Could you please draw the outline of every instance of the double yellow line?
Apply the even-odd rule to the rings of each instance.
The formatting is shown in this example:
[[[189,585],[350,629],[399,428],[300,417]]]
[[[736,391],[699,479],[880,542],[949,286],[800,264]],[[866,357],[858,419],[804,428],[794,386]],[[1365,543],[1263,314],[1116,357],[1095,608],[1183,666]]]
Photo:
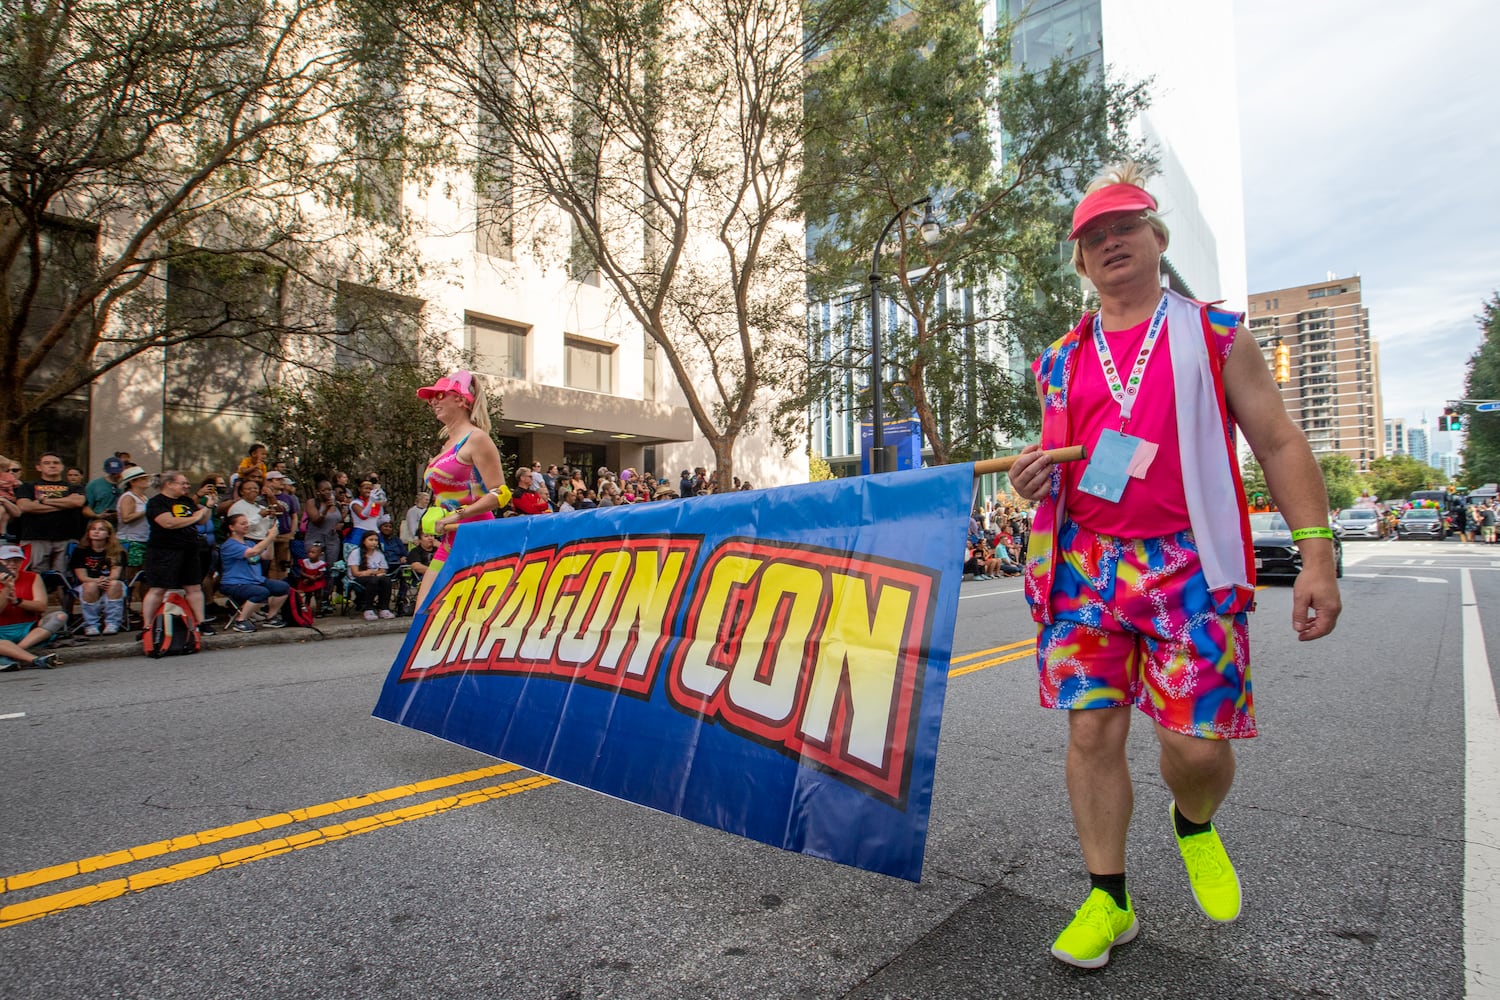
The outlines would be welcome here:
[[[149,870],[128,876],[0,907],[0,928],[22,923],[59,912],[294,851],[320,845],[451,810],[554,784],[557,779],[535,775],[427,801]],[[0,892],[10,892],[289,825],[520,770],[515,764],[501,764],[299,809],[11,876],[0,880]]]
[[[954,658],[950,662],[949,678],[961,676],[1004,663],[1033,657],[1036,643],[1034,638],[999,646]],[[997,653],[1006,655],[995,656]]]
[[[315,828],[77,888],[57,892],[0,907],[0,927],[12,926],[68,910],[275,856],[325,844],[421,818],[552,785],[558,780],[538,774],[521,778]],[[0,878],[0,895],[261,833],[521,770],[516,764],[499,764],[271,815]],[[1034,639],[970,653],[950,660],[950,678],[1033,655]]]

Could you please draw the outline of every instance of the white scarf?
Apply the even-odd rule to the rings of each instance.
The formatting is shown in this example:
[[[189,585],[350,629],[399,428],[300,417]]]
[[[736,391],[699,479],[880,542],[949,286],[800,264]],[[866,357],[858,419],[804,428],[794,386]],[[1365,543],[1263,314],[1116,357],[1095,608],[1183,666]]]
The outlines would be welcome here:
[[[1221,411],[1203,325],[1202,306],[1168,289],[1167,327],[1173,371],[1175,404],[1184,487],[1190,522],[1208,587],[1215,592],[1228,587],[1251,588],[1245,552],[1243,498],[1236,484],[1232,464],[1237,459],[1225,440],[1225,413]]]

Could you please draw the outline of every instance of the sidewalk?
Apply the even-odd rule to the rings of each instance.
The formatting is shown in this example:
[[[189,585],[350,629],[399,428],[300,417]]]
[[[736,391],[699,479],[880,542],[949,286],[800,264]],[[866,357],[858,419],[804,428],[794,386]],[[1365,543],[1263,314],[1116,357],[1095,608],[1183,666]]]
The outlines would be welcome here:
[[[260,645],[313,642],[373,635],[402,635],[409,629],[413,619],[405,616],[387,620],[367,621],[357,614],[346,617],[335,614],[315,619],[315,629],[292,626],[281,629],[261,629],[254,633],[240,633],[229,630],[227,619],[222,615],[212,624],[218,634],[202,637],[202,654],[218,650]],[[46,652],[57,654],[64,669],[69,665],[106,659],[144,657],[138,629],[116,635],[87,638],[80,636],[45,647]]]

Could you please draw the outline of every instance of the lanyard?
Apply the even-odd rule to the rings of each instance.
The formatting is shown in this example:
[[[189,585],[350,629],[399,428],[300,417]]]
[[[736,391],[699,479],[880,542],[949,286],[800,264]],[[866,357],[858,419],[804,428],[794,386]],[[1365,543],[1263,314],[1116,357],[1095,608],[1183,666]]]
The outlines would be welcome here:
[[[1128,381],[1122,384],[1119,373],[1105,340],[1102,328],[1102,312],[1095,315],[1093,327],[1094,342],[1107,384],[1112,396],[1119,405],[1122,431],[1128,421],[1139,391],[1144,371],[1164,325],[1168,300],[1165,293],[1153,316],[1141,349],[1131,370]]]

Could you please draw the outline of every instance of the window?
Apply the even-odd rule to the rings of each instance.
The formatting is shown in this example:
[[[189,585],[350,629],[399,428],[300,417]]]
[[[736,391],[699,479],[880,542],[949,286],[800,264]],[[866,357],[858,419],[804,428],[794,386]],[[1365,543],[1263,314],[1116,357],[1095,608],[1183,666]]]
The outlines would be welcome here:
[[[565,339],[565,383],[568,387],[607,394],[613,391],[612,368],[613,347],[570,337]]]
[[[527,378],[526,354],[527,328],[516,324],[465,314],[465,346],[474,356],[475,369],[486,374],[515,379]]]
[[[336,305],[336,324],[335,365],[344,367],[360,364],[413,364],[417,361],[420,327],[420,314],[424,304],[421,300],[347,282],[339,282]]]

